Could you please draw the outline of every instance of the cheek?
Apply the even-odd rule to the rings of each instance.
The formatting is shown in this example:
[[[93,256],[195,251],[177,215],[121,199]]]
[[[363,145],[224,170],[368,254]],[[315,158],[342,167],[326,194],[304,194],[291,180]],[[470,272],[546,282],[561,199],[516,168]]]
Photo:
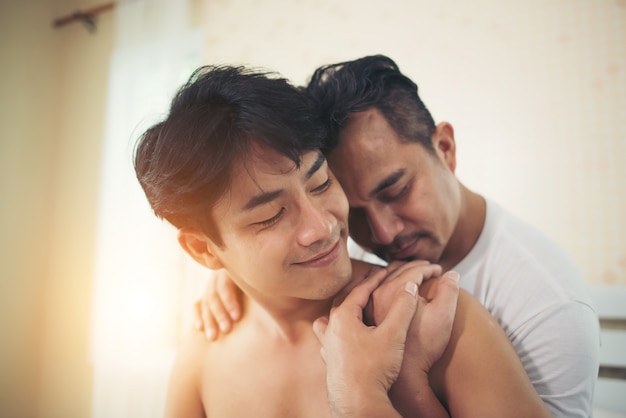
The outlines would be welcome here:
[[[426,225],[427,224],[440,223],[440,218],[446,218],[450,210],[450,206],[455,202],[449,201],[448,186],[440,176],[424,176],[415,184],[407,199],[402,204],[397,206],[397,214],[413,223]]]
[[[425,193],[423,189],[416,189],[400,204],[395,205],[394,210],[397,216],[410,223],[419,225],[430,222],[428,221],[432,219],[432,212],[436,210],[436,205],[431,196]]]
[[[244,239],[240,238],[230,242],[234,245],[230,246],[229,257],[230,264],[238,270],[245,270],[246,274],[257,271],[260,264],[270,268],[274,269],[278,262],[282,267],[282,261],[279,256],[287,254],[285,248],[287,240],[285,236],[278,240],[274,236],[264,235],[252,235]]]
[[[434,193],[433,202],[436,198],[436,204],[439,209],[439,215],[444,223],[448,224],[448,227],[452,228],[458,217],[460,209],[460,191],[455,178],[447,173],[441,176],[441,181],[436,186],[437,188],[432,192]]]
[[[267,239],[263,239],[243,245],[238,248],[238,254],[236,260],[231,260],[233,263],[232,268],[236,269],[243,280],[248,281],[250,286],[254,288],[261,289],[266,292],[274,292],[278,293],[285,288],[289,284],[285,281],[285,262],[289,249],[287,244],[289,241],[287,237],[283,237],[279,239],[274,237]],[[254,282],[249,282],[250,278],[254,278]],[[262,266],[261,270],[258,266]]]

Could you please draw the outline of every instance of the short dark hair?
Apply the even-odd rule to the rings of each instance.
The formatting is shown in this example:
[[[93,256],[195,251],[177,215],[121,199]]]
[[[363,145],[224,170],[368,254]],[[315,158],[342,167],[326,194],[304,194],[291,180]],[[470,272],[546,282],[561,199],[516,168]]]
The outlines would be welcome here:
[[[435,128],[435,123],[430,113],[418,95],[418,87],[414,82],[400,72],[399,68],[393,60],[383,55],[373,55],[350,61],[322,66],[315,70],[306,89],[316,102],[318,113],[327,127],[329,135],[323,151],[330,152],[338,145],[339,135],[343,126],[347,123],[350,113],[363,111],[373,108],[378,109],[396,132],[406,141],[419,142],[430,152],[434,152],[432,138]]]
[[[240,66],[205,66],[196,70],[185,85],[181,87],[173,99],[167,118],[146,130],[139,139],[135,148],[134,165],[137,177],[156,216],[165,219],[178,228],[191,227],[202,231],[219,245],[224,245],[217,227],[209,212],[229,188],[232,177],[233,162],[246,158],[253,143],[267,146],[288,157],[299,167],[303,151],[321,149],[327,132],[315,113],[310,96],[274,72],[256,70]]]

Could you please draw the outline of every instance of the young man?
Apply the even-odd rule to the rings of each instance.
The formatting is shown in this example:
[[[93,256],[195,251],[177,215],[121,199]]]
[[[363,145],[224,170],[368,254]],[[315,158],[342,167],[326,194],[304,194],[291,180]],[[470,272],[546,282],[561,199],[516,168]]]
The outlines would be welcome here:
[[[497,320],[513,343],[535,388],[554,415],[566,417],[588,417],[591,413],[591,404],[598,367],[599,330],[597,317],[590,303],[583,280],[571,259],[549,239],[493,202],[469,190],[455,177],[456,147],[453,127],[447,122],[436,124],[418,95],[416,84],[403,75],[391,59],[378,55],[322,67],[316,70],[307,89],[319,104],[319,113],[331,132],[325,150],[330,165],[348,196],[350,207],[350,235],[362,247],[389,261],[422,259],[441,264],[444,270],[453,269],[462,274],[461,286],[475,296]],[[225,295],[222,302],[211,301],[216,317],[227,331],[229,318],[222,306],[233,310],[232,297]],[[206,319],[207,328],[215,328],[213,319]],[[222,281],[217,286],[230,288]]]
[[[324,416],[359,413],[362,399],[351,397],[351,390],[334,391],[340,375],[349,383],[360,380],[342,367],[334,333],[345,293],[353,303],[350,291],[371,268],[363,263],[352,262],[347,255],[348,201],[319,150],[327,134],[313,110],[309,96],[274,75],[233,67],[209,67],[199,70],[174,98],[167,119],[147,130],[139,141],[134,159],[137,176],[156,215],[179,228],[178,241],[185,251],[199,263],[211,269],[224,269],[243,292],[241,321],[232,333],[210,342],[198,333],[191,333],[183,344],[173,370],[167,404],[167,417],[240,416]],[[447,416],[436,395],[454,416],[545,416],[547,411],[533,389],[509,341],[487,312],[466,293],[460,294],[453,326],[450,330],[457,287],[450,283],[453,274],[421,286],[426,298],[419,298],[416,314],[393,334],[396,319],[400,324],[406,316],[395,303],[408,292],[413,294],[422,280],[442,274],[440,266],[418,261],[372,271],[364,285],[356,287],[357,296],[385,279],[373,295],[368,313],[375,333],[389,332],[397,343],[396,352],[403,357],[400,371],[382,367],[388,378],[377,390],[376,411],[390,411],[391,403],[385,392],[390,389],[394,407],[405,416]],[[362,327],[344,330],[346,336],[364,335]],[[360,355],[364,370],[372,370],[371,358]],[[359,394],[372,394],[370,390],[357,390]],[[371,407],[371,397],[362,404]]]

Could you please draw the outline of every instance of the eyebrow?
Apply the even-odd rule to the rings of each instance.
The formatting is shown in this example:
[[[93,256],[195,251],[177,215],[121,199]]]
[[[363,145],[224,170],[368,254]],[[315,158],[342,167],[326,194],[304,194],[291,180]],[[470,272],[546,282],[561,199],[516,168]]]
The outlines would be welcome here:
[[[389,175],[389,176],[384,179],[370,192],[370,196],[372,197],[398,182],[399,179],[405,174],[405,170],[399,170]]]
[[[305,176],[305,180],[307,180],[307,181],[319,170],[326,160],[324,156],[321,152],[318,152],[318,156],[316,160],[311,167],[307,172]]]
[[[281,189],[276,191],[266,192],[256,195],[250,198],[247,203],[243,206],[242,211],[250,211],[255,208],[262,205],[266,204],[276,199],[282,195],[285,192]],[[326,160],[323,154],[320,151],[317,158],[313,164],[305,174],[305,181],[307,181],[319,170]]]
[[[242,211],[250,211],[255,208],[261,205],[266,204],[274,200],[283,194],[283,190],[279,190],[271,192],[267,192],[256,195],[249,199],[248,201],[242,209]]]

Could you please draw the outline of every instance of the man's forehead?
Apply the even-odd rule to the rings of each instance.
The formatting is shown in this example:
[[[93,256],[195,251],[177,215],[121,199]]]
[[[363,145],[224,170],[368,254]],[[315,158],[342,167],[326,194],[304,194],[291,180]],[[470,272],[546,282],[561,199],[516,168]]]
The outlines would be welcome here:
[[[277,197],[290,176],[295,176],[305,181],[318,171],[325,161],[324,156],[318,151],[305,152],[300,157],[299,165],[290,158],[274,150],[267,150],[263,153],[256,152],[245,158],[241,158],[233,168],[233,174],[228,195],[233,203],[242,210],[247,211],[259,205],[272,200],[271,197]]]
[[[276,171],[276,174],[287,173],[295,169],[298,161],[294,161],[288,156],[266,145],[257,142],[253,142],[249,149],[236,160],[235,168],[243,169],[252,172],[259,170],[263,172],[271,172]],[[299,155],[300,161],[302,160],[302,155]]]
[[[249,150],[246,154],[238,158],[234,166],[234,171],[240,170],[244,170],[250,173],[262,173],[274,175],[295,174],[304,169],[306,171],[320,159],[326,161],[320,150],[307,150],[296,153],[295,157],[278,151],[267,146],[260,145],[256,145]],[[321,164],[317,164],[317,169]]]
[[[365,148],[351,149],[344,147],[337,147],[329,156],[329,164],[344,189],[352,206],[355,202],[371,200],[377,194],[401,180],[407,171],[407,160],[401,156],[389,154],[389,148],[378,151],[369,150]]]

